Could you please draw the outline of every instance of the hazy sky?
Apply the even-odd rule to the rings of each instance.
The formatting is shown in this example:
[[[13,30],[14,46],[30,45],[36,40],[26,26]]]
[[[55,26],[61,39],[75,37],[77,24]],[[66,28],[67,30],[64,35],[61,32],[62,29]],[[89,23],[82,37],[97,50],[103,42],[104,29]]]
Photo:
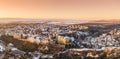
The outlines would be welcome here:
[[[0,18],[38,18],[55,19],[120,19],[120,0],[0,0]]]

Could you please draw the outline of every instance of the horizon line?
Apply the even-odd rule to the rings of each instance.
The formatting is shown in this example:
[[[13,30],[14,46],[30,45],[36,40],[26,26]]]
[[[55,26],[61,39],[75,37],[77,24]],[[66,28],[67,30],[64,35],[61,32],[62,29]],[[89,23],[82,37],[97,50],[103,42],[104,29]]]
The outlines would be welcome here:
[[[64,19],[58,18],[24,18],[20,17],[22,18],[18,17],[0,17],[0,21],[2,19],[23,19],[30,20],[28,19],[40,20],[40,19],[47,20],[89,20],[93,21],[106,20],[120,20],[120,19],[115,18],[111,19],[89,19],[85,18],[77,19],[66,19],[62,18]]]

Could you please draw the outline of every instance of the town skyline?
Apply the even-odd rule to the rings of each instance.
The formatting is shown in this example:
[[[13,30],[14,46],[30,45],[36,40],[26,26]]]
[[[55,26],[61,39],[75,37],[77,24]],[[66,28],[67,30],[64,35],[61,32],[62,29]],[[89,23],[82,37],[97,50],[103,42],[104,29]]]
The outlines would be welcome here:
[[[88,23],[120,23],[120,19],[102,19],[98,20],[94,19],[95,20],[83,19],[51,19],[37,18],[0,18],[0,22],[1,24],[14,23],[47,23],[45,22],[49,23],[53,23],[58,24],[62,23],[67,24],[75,24]],[[7,21],[6,22],[6,20],[7,20]]]

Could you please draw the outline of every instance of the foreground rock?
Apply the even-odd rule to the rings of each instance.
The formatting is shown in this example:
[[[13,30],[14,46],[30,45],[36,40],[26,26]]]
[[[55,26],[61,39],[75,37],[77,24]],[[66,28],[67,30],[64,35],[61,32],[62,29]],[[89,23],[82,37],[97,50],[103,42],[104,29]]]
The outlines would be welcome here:
[[[67,59],[65,58],[70,59],[119,59],[120,57],[120,47],[105,47],[107,48],[97,49],[69,49],[63,52],[60,52],[54,55],[54,59]]]

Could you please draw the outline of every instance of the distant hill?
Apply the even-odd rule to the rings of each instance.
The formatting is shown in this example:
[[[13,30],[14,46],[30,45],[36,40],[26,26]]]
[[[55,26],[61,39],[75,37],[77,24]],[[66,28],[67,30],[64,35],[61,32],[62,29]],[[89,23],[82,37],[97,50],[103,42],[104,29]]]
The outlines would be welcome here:
[[[95,20],[91,22],[95,23],[120,23],[120,19],[112,19],[108,20]]]
[[[63,24],[75,24],[88,23],[120,23],[120,20],[118,19],[104,20],[75,20],[61,19],[38,19],[24,18],[0,18],[0,24],[4,24],[15,23],[41,23],[54,24],[60,24],[58,25]]]

